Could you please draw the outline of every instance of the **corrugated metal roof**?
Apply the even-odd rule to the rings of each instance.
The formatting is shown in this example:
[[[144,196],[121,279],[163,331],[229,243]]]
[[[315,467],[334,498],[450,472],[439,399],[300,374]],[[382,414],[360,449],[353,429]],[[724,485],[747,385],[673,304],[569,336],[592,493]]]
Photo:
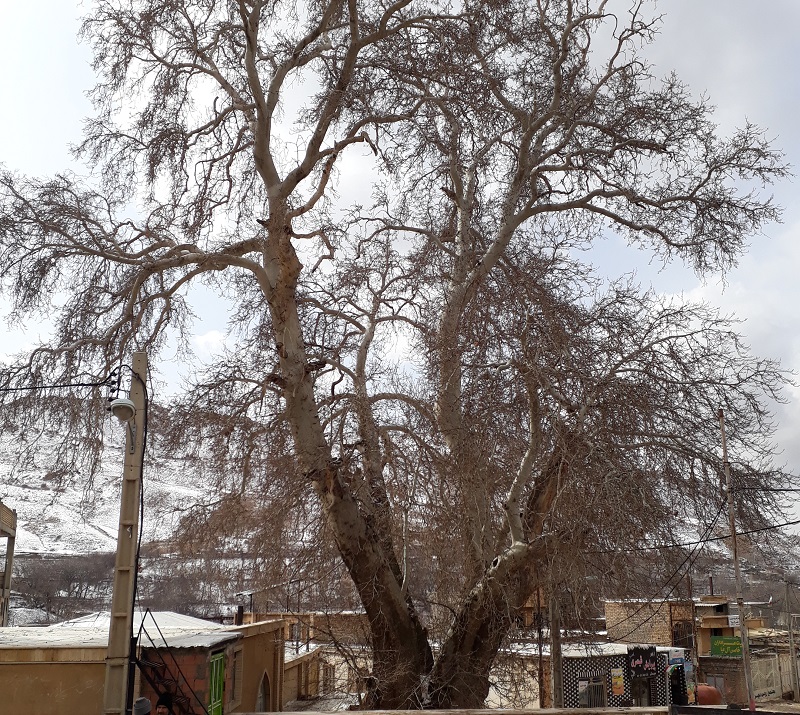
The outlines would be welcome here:
[[[160,629],[168,628],[197,629],[209,630],[213,629],[223,630],[227,627],[221,624],[169,611],[143,612],[139,611],[134,613],[134,630],[137,632],[143,620],[147,629],[154,628],[156,623]],[[80,628],[94,627],[108,630],[110,626],[110,611],[103,611],[54,624],[54,627],[65,628],[75,627]]]
[[[172,612],[144,613],[136,613],[134,621],[134,632],[138,633],[144,619],[144,625],[140,641],[141,647],[174,648],[212,647],[218,644],[237,639],[242,636],[241,630]],[[101,612],[45,627],[0,628],[0,648],[103,648],[107,647],[110,622],[110,612]]]

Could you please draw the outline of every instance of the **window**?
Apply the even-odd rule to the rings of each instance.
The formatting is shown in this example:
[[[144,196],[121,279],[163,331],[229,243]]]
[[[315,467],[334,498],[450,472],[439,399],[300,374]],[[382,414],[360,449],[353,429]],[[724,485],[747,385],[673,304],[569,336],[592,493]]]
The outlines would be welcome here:
[[[301,640],[301,624],[298,622],[294,622],[290,624],[290,635],[289,640],[297,642]]]
[[[694,646],[692,625],[691,621],[678,621],[673,624],[672,641],[672,645],[677,648],[692,649]]]
[[[255,712],[265,712],[270,710],[270,694],[269,679],[267,673],[265,672],[262,677],[258,690],[255,708]]]
[[[225,677],[224,662],[224,653],[217,653],[212,655],[209,664],[209,708],[208,715],[223,715],[224,675]]]
[[[242,696],[243,668],[243,649],[240,647],[234,651],[233,656],[232,678],[231,689],[231,696],[230,701],[232,706],[236,706],[241,702]]]
[[[579,707],[584,708],[593,708],[606,707],[606,680],[605,676],[594,676],[587,678],[583,678],[578,681],[579,699]]]
[[[334,665],[323,661],[321,664],[322,676],[322,690],[323,694],[328,694],[334,692],[335,667]]]

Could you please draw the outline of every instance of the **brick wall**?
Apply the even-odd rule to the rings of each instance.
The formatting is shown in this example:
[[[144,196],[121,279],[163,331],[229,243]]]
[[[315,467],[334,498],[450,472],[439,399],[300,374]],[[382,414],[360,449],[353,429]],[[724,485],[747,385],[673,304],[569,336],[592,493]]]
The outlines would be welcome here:
[[[605,606],[606,627],[609,639],[620,642],[650,644],[668,647],[672,645],[672,625],[679,620],[692,621],[692,607],[690,603],[618,601],[606,601]]]
[[[748,700],[742,658],[704,656],[699,658],[698,675],[698,682],[707,682],[710,675],[722,676],[724,680],[724,690],[723,694],[724,702],[729,704],[734,703],[747,705]]]

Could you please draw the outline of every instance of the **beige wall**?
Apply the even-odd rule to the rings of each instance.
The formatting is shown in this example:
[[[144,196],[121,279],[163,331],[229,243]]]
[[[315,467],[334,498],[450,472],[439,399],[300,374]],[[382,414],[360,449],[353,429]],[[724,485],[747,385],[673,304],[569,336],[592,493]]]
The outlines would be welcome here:
[[[105,649],[5,649],[0,652],[0,712],[24,715],[61,715],[65,713],[101,713],[103,705],[103,692],[105,673]]]
[[[267,679],[269,684],[269,701],[268,710],[273,711],[280,711],[283,700],[281,693],[283,674],[283,624],[279,622],[257,624],[241,627],[244,637],[241,643],[243,659],[243,677],[242,698],[238,706],[232,708],[230,712],[254,712],[262,677]]]
[[[286,662],[284,668],[283,700],[282,705],[294,700],[309,698],[320,695],[319,680],[321,652],[317,649]]]
[[[492,709],[504,708],[523,709],[535,708],[539,706],[538,677],[539,657],[524,657],[505,653],[501,651],[497,656],[493,665],[490,678],[490,690],[485,702],[484,707]]]
[[[268,620],[280,619],[285,622],[285,637],[287,641],[292,639],[293,624],[300,623],[301,641],[312,640],[321,643],[341,643],[349,645],[371,643],[371,637],[368,620],[365,614],[348,612],[336,613],[300,613],[273,612],[269,613],[244,613],[243,618],[245,623],[250,623],[254,620]]]

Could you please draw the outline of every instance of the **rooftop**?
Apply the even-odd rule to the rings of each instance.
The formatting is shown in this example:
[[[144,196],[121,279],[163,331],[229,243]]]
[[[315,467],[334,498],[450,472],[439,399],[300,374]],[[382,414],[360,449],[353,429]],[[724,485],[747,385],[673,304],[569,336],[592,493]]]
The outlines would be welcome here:
[[[83,649],[90,648],[105,648],[109,642],[110,612],[100,612],[45,627],[24,627],[0,629],[0,649],[61,648]],[[138,633],[144,620],[141,641],[142,647],[159,647],[182,648],[209,647],[241,637],[241,630],[172,612],[136,612],[134,619],[134,631]]]

